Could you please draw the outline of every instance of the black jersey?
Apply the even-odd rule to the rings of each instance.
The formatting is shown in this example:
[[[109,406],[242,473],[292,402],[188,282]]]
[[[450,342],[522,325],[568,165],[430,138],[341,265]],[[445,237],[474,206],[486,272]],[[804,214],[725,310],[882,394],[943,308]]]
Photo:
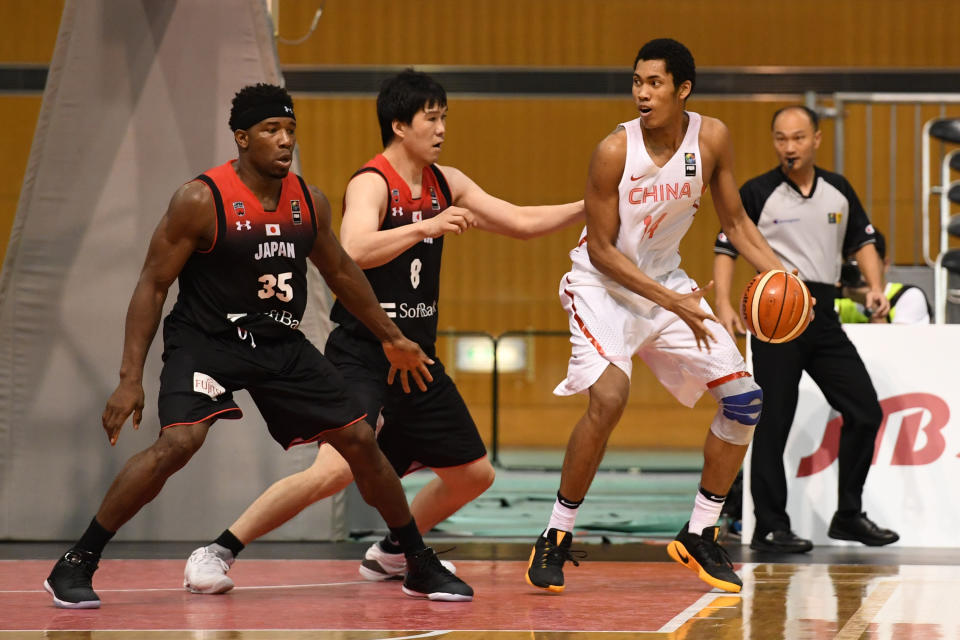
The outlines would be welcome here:
[[[440,273],[443,236],[421,240],[387,263],[364,271],[381,306],[406,337],[416,342],[430,356],[435,355]],[[384,179],[388,192],[388,205],[380,229],[384,230],[414,223],[434,217],[448,207],[452,199],[447,183],[440,170],[434,165],[423,168],[420,198],[414,198],[408,185],[399,175],[382,154],[378,154],[356,173],[375,172]],[[331,312],[331,319],[355,336],[372,340],[377,338],[337,300]]]
[[[249,331],[256,337],[283,335],[300,324],[307,300],[306,259],[313,248],[318,233],[312,197],[303,179],[291,172],[283,179],[277,209],[265,212],[259,200],[238,177],[232,161],[203,173],[197,178],[208,186],[214,197],[217,222],[214,242],[208,250],[196,252],[189,258],[179,276],[179,294],[170,319],[187,321],[207,334],[215,334],[233,330],[236,326]]]
[[[875,242],[876,234],[853,188],[843,176],[817,167],[810,195],[804,196],[793,182],[778,167],[746,182],[739,191],[745,210],[788,270],[798,269],[800,278],[806,281],[833,284],[839,281],[842,259],[867,244]],[[721,231],[716,241],[714,251],[735,257],[739,254]]]

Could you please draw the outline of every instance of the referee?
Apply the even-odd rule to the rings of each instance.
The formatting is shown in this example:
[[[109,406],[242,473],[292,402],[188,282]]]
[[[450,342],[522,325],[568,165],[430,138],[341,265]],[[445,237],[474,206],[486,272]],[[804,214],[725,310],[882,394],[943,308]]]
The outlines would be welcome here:
[[[794,535],[786,509],[787,491],[783,454],[797,406],[799,380],[805,370],[843,418],[839,452],[838,504],[827,534],[832,538],[857,541],[874,547],[898,541],[897,533],[877,526],[862,510],[862,491],[874,452],[874,442],[882,417],[877,395],[862,360],[841,327],[834,306],[843,258],[855,257],[867,281],[866,306],[877,318],[886,316],[890,303],[884,294],[882,262],[875,247],[876,233],[853,189],[844,177],[821,169],[813,164],[821,139],[817,114],[804,106],[788,106],[776,112],[772,120],[773,141],[780,165],[746,182],[739,192],[746,211],[787,269],[797,269],[816,299],[814,320],[802,335],[789,343],[771,344],[751,338],[755,379],[764,392],[764,407],[753,439],[751,484],[757,525],[750,545],[753,550],[801,553],[813,548],[812,542]],[[716,315],[729,333],[743,332],[742,322],[729,301],[734,262],[738,254],[721,231],[715,244]]]

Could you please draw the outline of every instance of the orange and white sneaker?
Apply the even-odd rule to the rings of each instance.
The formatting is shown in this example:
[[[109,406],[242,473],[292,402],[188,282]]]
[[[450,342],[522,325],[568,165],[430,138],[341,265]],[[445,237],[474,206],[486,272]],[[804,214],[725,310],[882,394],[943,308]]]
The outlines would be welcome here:
[[[586,553],[582,551],[571,551],[570,547],[573,536],[571,532],[551,528],[544,532],[537,540],[531,553],[525,578],[528,584],[554,592],[562,592],[564,588],[563,564],[569,559],[575,566],[579,566],[578,558],[585,557]]]
[[[739,593],[742,587],[742,582],[735,572],[727,552],[718,544],[719,526],[705,527],[699,535],[687,531],[689,523],[686,523],[673,541],[668,544],[667,551],[672,559],[697,573],[698,577],[711,586],[728,592]]]

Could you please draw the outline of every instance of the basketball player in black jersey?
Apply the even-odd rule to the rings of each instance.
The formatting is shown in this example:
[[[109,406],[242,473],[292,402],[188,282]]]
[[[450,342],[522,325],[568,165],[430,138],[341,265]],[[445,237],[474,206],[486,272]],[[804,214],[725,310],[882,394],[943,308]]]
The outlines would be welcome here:
[[[164,364],[158,401],[162,429],[155,444],[129,459],[114,481],[86,532],[59,560],[44,585],[58,607],[95,609],[101,603],[91,584],[103,548],[116,531],[159,493],[167,478],[187,463],[217,419],[241,417],[232,393],[247,388],[266,421],[272,437],[284,447],[325,439],[347,460],[365,500],[378,509],[403,546],[410,569],[402,590],[409,595],[450,600],[472,600],[472,589],[447,571],[423,541],[409,510],[399,479],[378,447],[360,403],[347,393],[343,378],[297,328],[305,308],[307,256],[315,264],[341,302],[371,331],[388,367],[385,382],[399,372],[404,390],[409,390],[408,374],[422,390],[430,380],[430,359],[416,343],[406,338],[382,309],[362,272],[344,251],[331,231],[329,203],[322,193],[289,171],[297,135],[292,99],[282,87],[260,84],[243,88],[235,97],[229,121],[238,147],[238,159],[211,170],[178,189],[151,239],[144,266],[128,308],[119,384],[107,403],[101,422],[112,445],[129,415],[138,429],[144,405],[142,378],[145,358],[156,331],[169,286],[178,278],[180,296],[164,323]]]
[[[384,150],[356,173],[347,186],[341,237],[344,248],[368,276],[380,304],[402,329],[434,360],[429,369],[433,380],[425,390],[406,394],[384,380],[389,365],[377,349],[376,339],[354,312],[338,301],[330,317],[340,325],[330,334],[325,351],[358,395],[371,419],[382,412],[383,424],[378,437],[381,447],[399,475],[427,466],[438,475],[415,496],[411,508],[422,532],[430,529],[486,490],[494,480],[494,471],[468,409],[435,354],[441,253],[445,233],[460,233],[472,227],[522,239],[542,235],[583,219],[583,202],[559,205],[520,207],[491,196],[457,168],[436,165],[445,136],[446,93],[431,77],[408,69],[384,83],[377,100],[377,110]],[[248,543],[289,520],[307,506],[348,486],[354,474],[336,449],[322,445],[313,467],[274,483],[224,534]],[[184,572],[187,588],[200,594],[228,591],[234,584],[224,573],[238,551],[213,544],[195,551]],[[403,576],[408,567],[395,538],[389,536],[371,546],[359,569],[362,576],[371,581]],[[203,549],[217,553],[221,558],[213,560]]]

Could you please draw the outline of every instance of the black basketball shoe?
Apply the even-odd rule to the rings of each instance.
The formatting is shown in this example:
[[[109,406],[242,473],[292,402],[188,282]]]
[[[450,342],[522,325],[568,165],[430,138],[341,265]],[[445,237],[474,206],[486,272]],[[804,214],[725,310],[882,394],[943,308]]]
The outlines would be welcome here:
[[[62,608],[79,609],[99,608],[101,603],[99,597],[92,588],[92,577],[98,566],[99,556],[87,551],[75,549],[69,549],[56,564],[44,584],[44,589],[52,595],[55,606]]]
[[[717,542],[720,527],[714,526],[704,528],[699,536],[688,531],[688,523],[686,523],[673,541],[668,544],[667,551],[672,559],[697,573],[699,578],[713,587],[729,592],[738,593],[742,587],[742,581],[736,574],[727,553]]]
[[[428,547],[407,557],[407,571],[402,588],[403,592],[408,596],[440,601],[470,601],[474,598],[472,588],[446,568],[441,562],[432,548]]]
[[[564,588],[563,564],[569,559],[575,566],[579,566],[577,559],[585,557],[586,553],[582,551],[570,551],[573,536],[571,532],[555,529],[550,529],[538,538],[531,553],[525,578],[528,584],[554,592],[562,592]]]

